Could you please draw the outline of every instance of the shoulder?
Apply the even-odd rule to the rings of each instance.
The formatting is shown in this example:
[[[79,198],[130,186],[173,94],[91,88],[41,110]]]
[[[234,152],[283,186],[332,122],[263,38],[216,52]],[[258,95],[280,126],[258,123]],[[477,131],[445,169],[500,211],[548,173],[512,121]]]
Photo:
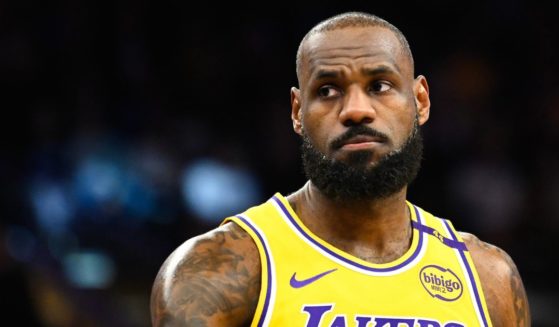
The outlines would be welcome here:
[[[530,312],[527,297],[523,283],[518,270],[511,257],[502,249],[494,245],[481,241],[476,235],[460,232],[461,235],[470,253],[479,276],[486,299],[489,312],[494,326],[530,326]]]
[[[151,295],[151,313],[153,326],[187,325],[230,326],[239,326],[250,322],[254,313],[260,288],[260,261],[257,249],[250,236],[235,223],[228,223],[205,234],[189,239],[172,252],[162,265],[154,282]]]

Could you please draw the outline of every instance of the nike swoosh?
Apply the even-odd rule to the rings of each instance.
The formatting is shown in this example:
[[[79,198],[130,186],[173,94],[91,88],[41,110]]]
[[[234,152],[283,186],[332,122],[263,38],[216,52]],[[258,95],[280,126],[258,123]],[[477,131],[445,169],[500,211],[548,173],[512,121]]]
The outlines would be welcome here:
[[[328,274],[329,274],[337,270],[337,268],[335,268],[324,272],[306,279],[301,280],[297,280],[296,277],[296,273],[293,274],[290,280],[290,286],[294,288],[300,288],[312,283]]]

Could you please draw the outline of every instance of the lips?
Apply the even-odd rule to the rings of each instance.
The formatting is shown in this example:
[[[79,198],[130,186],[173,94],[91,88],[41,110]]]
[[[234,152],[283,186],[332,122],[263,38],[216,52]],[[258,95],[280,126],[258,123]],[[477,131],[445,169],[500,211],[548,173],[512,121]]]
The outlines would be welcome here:
[[[371,148],[377,146],[385,141],[382,137],[365,135],[359,135],[350,138],[340,144],[342,149],[349,150],[358,150]]]
[[[380,137],[371,136],[367,135],[359,135],[357,136],[351,137],[351,138],[344,142],[343,141],[343,145],[354,144],[364,143],[373,142],[380,143],[385,141]]]

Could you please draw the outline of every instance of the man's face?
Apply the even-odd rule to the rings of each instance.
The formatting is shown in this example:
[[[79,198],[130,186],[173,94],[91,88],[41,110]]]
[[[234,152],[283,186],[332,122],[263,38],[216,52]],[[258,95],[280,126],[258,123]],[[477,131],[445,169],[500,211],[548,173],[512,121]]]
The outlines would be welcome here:
[[[370,200],[384,198],[397,192],[413,181],[419,171],[422,155],[423,146],[421,134],[417,122],[402,147],[383,156],[378,162],[371,166],[369,162],[374,152],[365,150],[352,152],[346,161],[335,160],[326,156],[315,147],[309,137],[303,132],[302,156],[305,173],[315,186],[325,195],[334,200]],[[340,140],[348,139],[357,134],[368,135],[377,133],[362,125],[349,129]]]
[[[399,41],[391,30],[381,27],[348,27],[341,29],[324,32],[311,36],[304,45],[300,84],[301,90],[292,89],[292,116],[296,132],[305,137],[304,148],[315,150],[325,162],[340,163],[348,167],[358,168],[359,172],[366,174],[388,158],[398,154],[405,150],[417,156],[417,140],[410,137],[420,133],[411,132],[427,120],[429,111],[428,89],[425,79],[421,76],[414,80],[412,62],[405,54]],[[309,176],[316,186],[317,179]],[[406,167],[390,167],[399,170]],[[336,187],[344,183],[340,180]]]

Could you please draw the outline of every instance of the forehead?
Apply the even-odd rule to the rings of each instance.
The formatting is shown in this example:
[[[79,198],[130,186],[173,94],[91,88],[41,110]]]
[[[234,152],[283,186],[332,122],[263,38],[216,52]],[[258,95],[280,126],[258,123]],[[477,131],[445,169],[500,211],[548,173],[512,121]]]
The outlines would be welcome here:
[[[327,31],[320,32],[312,35],[307,39],[303,49],[303,69],[308,76],[321,67],[341,65],[371,65],[382,64],[392,66],[398,71],[409,70],[410,65],[405,55],[400,41],[392,31],[384,27],[378,26],[370,26],[366,27],[349,27]]]

